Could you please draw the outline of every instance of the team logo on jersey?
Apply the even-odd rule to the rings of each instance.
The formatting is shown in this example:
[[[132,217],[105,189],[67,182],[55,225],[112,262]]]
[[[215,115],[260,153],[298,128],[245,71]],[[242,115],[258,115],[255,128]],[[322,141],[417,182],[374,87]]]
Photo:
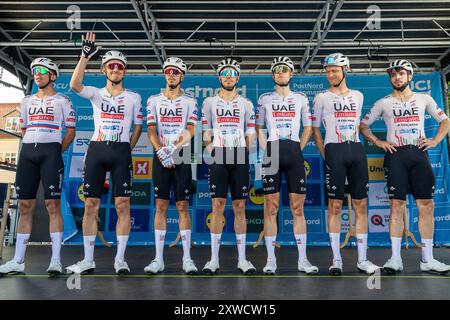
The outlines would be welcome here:
[[[122,104],[116,106],[112,106],[108,103],[102,102],[101,107],[101,118],[107,119],[118,120],[124,120],[125,116],[125,106]]]
[[[183,109],[180,107],[174,109],[163,107],[159,108],[160,120],[162,122],[174,123],[175,122],[182,122],[183,120],[182,115],[183,117]]]
[[[394,117],[394,123],[409,122],[413,122],[420,121],[419,114],[419,108],[417,107],[413,107],[409,110],[407,109],[395,108],[392,110]]]
[[[51,104],[50,106],[42,107],[33,107],[33,106],[28,109],[28,114],[30,122],[31,121],[40,121],[38,120],[45,121],[54,121],[54,108]]]
[[[217,122],[220,123],[239,123],[240,121],[240,109],[227,110],[223,109],[216,109]]]
[[[339,118],[342,117],[356,117],[356,110],[357,108],[355,103],[350,103],[349,105],[338,103],[340,102],[334,103],[335,117]]]
[[[295,104],[282,105],[278,104],[272,104],[271,109],[272,107],[272,116],[275,117],[295,117]]]

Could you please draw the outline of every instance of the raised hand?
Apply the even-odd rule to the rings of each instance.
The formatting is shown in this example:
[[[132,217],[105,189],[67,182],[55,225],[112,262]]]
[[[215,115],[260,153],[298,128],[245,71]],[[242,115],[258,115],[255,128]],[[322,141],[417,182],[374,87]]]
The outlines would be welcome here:
[[[95,46],[95,33],[91,32],[88,32],[84,38],[82,34],[82,51],[81,56],[90,59],[97,53],[100,48]]]

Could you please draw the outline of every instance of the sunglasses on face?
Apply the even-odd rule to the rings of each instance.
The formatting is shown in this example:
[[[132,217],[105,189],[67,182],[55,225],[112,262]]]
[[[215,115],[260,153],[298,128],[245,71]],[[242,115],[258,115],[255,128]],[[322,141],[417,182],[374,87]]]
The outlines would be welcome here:
[[[125,68],[126,67],[122,64],[115,62],[117,63],[111,63],[107,65],[107,68],[111,70],[114,70],[116,68],[119,70],[124,70]]]
[[[237,71],[233,69],[225,69],[220,72],[220,76],[223,77],[237,77],[238,75]]]
[[[289,67],[285,65],[278,65],[280,66],[276,66],[273,70],[273,73],[283,73],[291,71]]]
[[[181,74],[181,71],[177,69],[173,68],[167,68],[164,70],[164,74],[168,76],[174,75],[172,76],[177,76]]]
[[[50,73],[50,70],[44,67],[38,66],[32,68],[32,74],[35,75],[38,73],[43,75],[48,73],[49,71]]]

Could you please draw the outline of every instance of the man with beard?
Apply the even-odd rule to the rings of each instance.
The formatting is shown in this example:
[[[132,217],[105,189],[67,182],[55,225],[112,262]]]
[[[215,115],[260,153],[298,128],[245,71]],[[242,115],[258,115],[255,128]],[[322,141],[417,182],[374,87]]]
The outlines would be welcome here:
[[[189,203],[192,175],[191,171],[190,142],[194,134],[198,118],[197,103],[194,98],[183,93],[180,86],[185,77],[186,66],[182,59],[175,57],[170,57],[163,63],[163,70],[166,80],[166,89],[161,93],[150,97],[147,102],[147,117],[148,135],[156,154],[153,158],[152,175],[154,186],[156,211],[154,222],[156,255],[154,260],[144,269],[146,273],[155,274],[164,271],[163,251],[167,225],[167,210],[169,206],[170,192],[172,188],[179,216],[179,224],[183,250],[183,271],[188,274],[194,274],[198,271],[190,255],[191,223],[189,212]]]
[[[356,232],[358,251],[357,270],[371,275],[379,268],[367,259],[367,243],[368,235],[367,212],[368,173],[367,156],[359,138],[359,128],[363,99],[362,93],[357,90],[352,90],[347,87],[345,76],[350,69],[349,58],[340,53],[334,53],[327,56],[323,62],[330,88],[316,95],[313,104],[312,120],[314,141],[326,163],[326,185],[328,196],[328,229],[333,255],[333,259],[329,270],[332,275],[341,275],[343,265],[340,253],[341,211],[344,195],[345,182],[347,177],[356,218]],[[322,122],[325,128],[325,142],[323,139],[320,130]]]
[[[83,192],[85,199],[85,206],[83,222],[84,259],[66,268],[68,273],[82,273],[91,272],[95,270],[94,253],[94,246],[98,228],[97,221],[99,206],[106,172],[111,172],[113,195],[118,219],[116,227],[117,241],[117,253],[115,259],[114,268],[117,275],[127,275],[130,271],[124,257],[131,227],[130,210],[130,199],[132,187],[132,166],[131,151],[138,141],[142,128],[142,108],[140,95],[123,87],[122,81],[126,73],[127,59],[120,51],[107,51],[102,59],[101,69],[107,80],[106,88],[87,87],[82,84],[86,67],[91,57],[95,55],[98,49],[95,45],[95,33],[87,33],[85,38],[82,38],[82,53],[71,79],[70,86],[78,95],[91,101],[93,109],[95,132],[89,144],[85,160],[83,183]],[[130,130],[133,122],[134,126],[130,137]]]
[[[422,258],[420,264],[420,271],[444,273],[450,271],[450,266],[436,260],[433,256],[434,210],[433,196],[435,188],[435,179],[428,155],[427,150],[436,147],[446,136],[450,128],[450,122],[447,116],[437,105],[433,98],[427,94],[410,91],[409,84],[413,76],[413,67],[409,61],[401,59],[393,61],[387,69],[393,89],[391,94],[375,102],[369,113],[364,117],[361,123],[361,131],[368,140],[386,152],[384,160],[384,167],[391,209],[390,222],[390,231],[392,250],[392,256],[383,267],[385,272],[392,273],[403,271],[403,265],[401,257],[401,242],[404,229],[403,216],[406,209],[406,196],[409,190],[415,198],[419,214],[419,232],[421,236],[422,248]],[[380,140],[371,131],[369,126],[377,120],[381,115],[387,127],[387,141]],[[440,124],[435,136],[431,139],[426,139],[424,124],[426,111]]]
[[[255,115],[253,105],[250,101],[237,93],[236,86],[239,80],[240,67],[236,60],[229,57],[220,62],[217,70],[221,86],[220,90],[216,96],[205,99],[202,108],[202,122],[206,149],[211,155],[214,161],[209,166],[209,185],[212,202],[212,210],[210,226],[211,234],[211,260],[204,265],[203,272],[210,274],[215,274],[219,268],[219,252],[221,235],[223,228],[224,211],[227,198],[228,188],[230,188],[234,215],[234,228],[236,235],[236,241],[238,249],[238,270],[245,274],[253,273],[257,270],[246,258],[245,252],[247,225],[245,213],[245,202],[248,195],[249,183],[249,154],[248,150],[255,136]]]
[[[293,216],[293,229],[299,253],[298,270],[309,274],[318,273],[318,268],[309,262],[306,255],[306,222],[304,214],[304,206],[306,191],[306,181],[304,161],[302,151],[311,137],[311,115],[307,96],[300,92],[292,92],[289,86],[294,70],[294,64],[289,57],[280,56],[274,59],[271,66],[272,76],[275,83],[275,91],[266,93],[260,96],[258,102],[256,122],[260,148],[265,150],[263,159],[262,172],[263,189],[265,194],[264,199],[264,223],[265,239],[268,256],[266,265],[262,271],[266,274],[275,274],[277,269],[276,258],[274,250],[277,232],[277,218],[279,206],[279,196],[282,179],[282,172],[285,173],[289,195],[291,211]],[[303,131],[300,137],[301,124],[303,124]]]
[[[20,122],[23,139],[19,157],[16,179],[16,192],[18,200],[20,217],[19,218],[14,258],[0,267],[0,274],[21,273],[25,270],[25,256],[26,246],[31,233],[33,215],[36,205],[36,195],[41,180],[44,191],[45,204],[50,220],[50,236],[52,243],[52,255],[50,264],[47,270],[48,274],[60,274],[62,270],[60,254],[63,231],[63,220],[61,215],[60,202],[64,170],[62,154],[71,144],[75,135],[75,113],[70,99],[66,96],[55,91],[53,84],[59,75],[58,66],[48,58],[40,57],[32,61],[31,68],[35,83],[39,88],[36,94],[24,97],[21,103]],[[66,133],[62,138],[62,131],[65,127]]]

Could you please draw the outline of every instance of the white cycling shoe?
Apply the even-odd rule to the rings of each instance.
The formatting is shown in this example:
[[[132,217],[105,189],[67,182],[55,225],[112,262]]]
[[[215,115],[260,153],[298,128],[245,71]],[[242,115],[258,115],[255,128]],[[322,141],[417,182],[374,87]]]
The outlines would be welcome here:
[[[401,258],[391,257],[383,266],[383,270],[387,273],[393,274],[394,273],[401,272],[403,269],[403,265],[402,260]]]
[[[212,275],[213,274],[218,273],[216,272],[220,269],[219,262],[214,260],[209,260],[205,265],[202,270],[204,273]]]
[[[59,275],[63,272],[63,268],[61,263],[59,259],[52,259],[49,266],[46,271],[50,274],[48,275]]]
[[[187,259],[183,260],[183,270],[186,274],[191,275],[195,274],[199,271],[198,270],[193,260],[191,259]]]
[[[126,261],[122,260],[115,260],[114,265],[115,272],[116,274],[121,276],[123,275],[127,275],[130,273],[130,269]]]
[[[25,264],[24,262],[20,264],[13,260],[11,260],[0,266],[0,274],[4,275],[6,274],[10,274],[23,273],[25,269]]]
[[[329,268],[329,271],[332,276],[338,276],[342,275],[343,269],[343,265],[342,260],[338,260],[334,259],[333,258],[332,263]]]
[[[238,270],[244,274],[251,274],[256,272],[256,269],[250,261],[246,260],[243,260],[238,262],[238,267],[237,265]]]
[[[264,274],[269,275],[275,275],[277,267],[276,260],[267,260],[266,266],[263,269]]]
[[[318,273],[319,270],[317,266],[313,266],[306,258],[302,260],[299,260],[298,263],[298,271],[306,273],[307,275],[314,274]]]
[[[372,275],[378,270],[382,268],[374,264],[371,261],[367,260],[366,260],[360,263],[358,261],[357,265],[357,269],[361,272],[365,273],[368,275]]]
[[[165,267],[164,262],[156,259],[154,259],[149,265],[144,268],[144,271],[149,274],[153,274],[155,275],[159,273],[163,272]]]
[[[78,261],[77,263],[70,266],[66,267],[66,273],[71,274],[80,274],[91,273],[95,271],[95,263],[94,261],[90,262],[85,261],[87,260],[81,260],[83,261]]]
[[[427,263],[421,261],[420,264],[420,270],[424,272],[429,272],[443,274],[448,273],[450,270],[450,265],[447,265],[441,262],[440,262],[433,258],[434,259],[430,259]]]

